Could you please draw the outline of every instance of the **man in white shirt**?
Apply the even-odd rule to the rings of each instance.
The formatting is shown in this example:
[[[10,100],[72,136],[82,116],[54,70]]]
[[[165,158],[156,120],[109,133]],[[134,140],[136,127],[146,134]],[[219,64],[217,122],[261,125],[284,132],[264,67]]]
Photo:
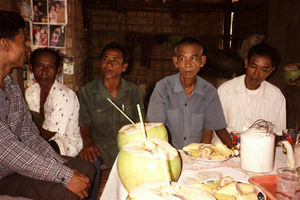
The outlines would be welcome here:
[[[56,80],[56,75],[60,72],[61,64],[61,59],[58,52],[49,48],[43,48],[37,49],[31,54],[31,60],[32,68],[36,82],[26,89],[25,95],[29,108],[34,114],[35,121],[39,128],[42,136],[45,140],[49,141],[52,147],[62,155],[74,157],[81,151],[83,145],[79,125],[78,127],[79,106],[79,102],[75,92]],[[43,118],[37,123],[39,117]]]
[[[263,119],[269,121],[275,125],[274,132],[278,135],[282,135],[281,131],[286,128],[286,101],[280,89],[265,80],[274,70],[275,68],[279,66],[279,56],[274,48],[264,43],[252,47],[249,51],[248,56],[244,61],[245,61],[246,74],[235,78],[224,83],[218,88],[218,91],[221,102],[227,125],[228,132],[237,133],[241,133],[251,126],[257,119]]]

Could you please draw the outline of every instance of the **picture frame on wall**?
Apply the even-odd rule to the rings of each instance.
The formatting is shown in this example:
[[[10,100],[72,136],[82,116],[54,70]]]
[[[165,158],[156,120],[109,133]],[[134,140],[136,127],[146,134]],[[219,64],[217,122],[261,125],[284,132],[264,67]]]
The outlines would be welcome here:
[[[31,6],[31,0],[17,0],[17,3],[19,10],[20,15],[24,18],[25,21],[30,21],[32,17]]]
[[[34,48],[41,47],[45,47],[49,46],[49,29],[47,24],[33,24],[32,27],[32,46],[36,47]]]
[[[51,24],[66,24],[67,22],[67,4],[66,0],[48,0],[48,14],[49,12],[48,18],[49,16],[48,22]]]
[[[47,4],[47,0],[33,0],[32,5],[32,9],[33,17],[32,21],[38,23],[48,23],[48,19]]]
[[[49,46],[52,47],[60,48],[64,48],[66,47],[65,42],[65,26],[63,25],[50,25],[50,41]]]

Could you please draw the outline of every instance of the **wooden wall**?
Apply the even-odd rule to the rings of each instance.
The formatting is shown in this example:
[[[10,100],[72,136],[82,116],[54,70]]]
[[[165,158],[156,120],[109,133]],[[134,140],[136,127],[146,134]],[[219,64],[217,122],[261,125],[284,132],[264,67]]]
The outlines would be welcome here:
[[[299,87],[287,85],[283,78],[284,72],[283,66],[293,63],[300,63],[300,57],[300,1],[296,0],[290,0],[286,1],[278,0],[242,0],[234,5],[235,19],[233,27],[233,38],[237,40],[244,38],[253,33],[266,34],[266,42],[274,46],[278,51],[281,58],[281,62],[280,67],[267,79],[272,83],[281,89],[285,96],[287,101],[287,126],[290,128],[300,128],[300,91]]]
[[[173,48],[169,47],[173,38],[177,36],[191,36],[196,37],[203,41],[210,49],[218,49],[221,42],[221,36],[223,29],[224,15],[224,11],[218,8],[205,13],[203,10],[190,7],[175,13],[174,10],[166,6],[152,7],[140,7],[138,8],[127,5],[127,9],[119,10],[115,8],[98,4],[97,1],[91,1],[88,6],[88,12],[89,29],[88,33],[89,41],[89,61],[88,68],[90,73],[86,74],[86,82],[96,78],[100,76],[100,52],[104,45],[110,42],[116,41],[126,45],[130,51],[133,58],[130,67],[125,75],[126,78],[136,84],[143,84],[141,83],[153,84],[167,75],[176,73],[177,71],[173,65],[171,58],[173,55]],[[148,67],[142,66],[141,57],[151,52],[151,62]],[[148,41],[148,47],[141,47],[142,41]],[[146,48],[147,52],[143,53],[141,48]]]

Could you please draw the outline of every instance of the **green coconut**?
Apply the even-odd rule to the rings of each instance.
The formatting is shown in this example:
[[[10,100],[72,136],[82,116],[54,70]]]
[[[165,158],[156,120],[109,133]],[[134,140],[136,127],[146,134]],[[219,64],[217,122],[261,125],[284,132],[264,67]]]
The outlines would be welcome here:
[[[196,200],[215,200],[214,196],[208,192],[201,189],[201,188],[190,185],[182,185],[177,183],[173,183],[169,185],[165,182],[158,181],[156,182],[151,182],[143,184],[136,188],[132,190],[129,194],[127,198],[127,200],[156,200],[175,199]]]
[[[117,165],[119,176],[124,186],[128,192],[140,185],[147,182],[158,181],[162,181],[167,179],[165,169],[167,169],[168,179],[172,181],[177,181],[180,175],[181,171],[181,160],[177,150],[173,147],[167,142],[159,139],[150,138],[146,140],[139,140],[125,145],[120,151],[118,156]],[[161,157],[164,157],[165,168],[163,167]],[[158,148],[162,149],[160,154]]]
[[[120,149],[125,145],[129,143],[140,139],[144,139],[144,134],[142,130],[141,123],[136,123],[136,126],[132,124],[128,124],[122,127],[119,131],[117,140],[118,146],[119,150]],[[144,123],[145,127],[146,134],[148,138],[155,138],[160,139],[166,141],[168,141],[168,134],[165,125],[162,123]]]

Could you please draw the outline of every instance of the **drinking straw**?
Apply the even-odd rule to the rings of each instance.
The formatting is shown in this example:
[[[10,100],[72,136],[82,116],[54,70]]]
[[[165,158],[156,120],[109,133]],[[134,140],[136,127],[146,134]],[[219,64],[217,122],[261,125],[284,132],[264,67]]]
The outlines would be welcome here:
[[[124,117],[125,117],[136,127],[137,127],[135,123],[120,109],[115,103],[108,98],[107,99],[115,108],[121,112],[122,115],[123,113]]]
[[[146,134],[143,121],[141,112],[140,107],[139,103],[138,105],[137,103],[137,107],[140,120],[142,128],[143,134],[144,132],[144,138],[146,142],[146,136],[147,138]]]
[[[170,182],[167,168],[163,153],[161,148],[159,147],[158,146],[158,150],[160,158],[163,168],[164,172],[167,182],[168,187],[170,187]]]

